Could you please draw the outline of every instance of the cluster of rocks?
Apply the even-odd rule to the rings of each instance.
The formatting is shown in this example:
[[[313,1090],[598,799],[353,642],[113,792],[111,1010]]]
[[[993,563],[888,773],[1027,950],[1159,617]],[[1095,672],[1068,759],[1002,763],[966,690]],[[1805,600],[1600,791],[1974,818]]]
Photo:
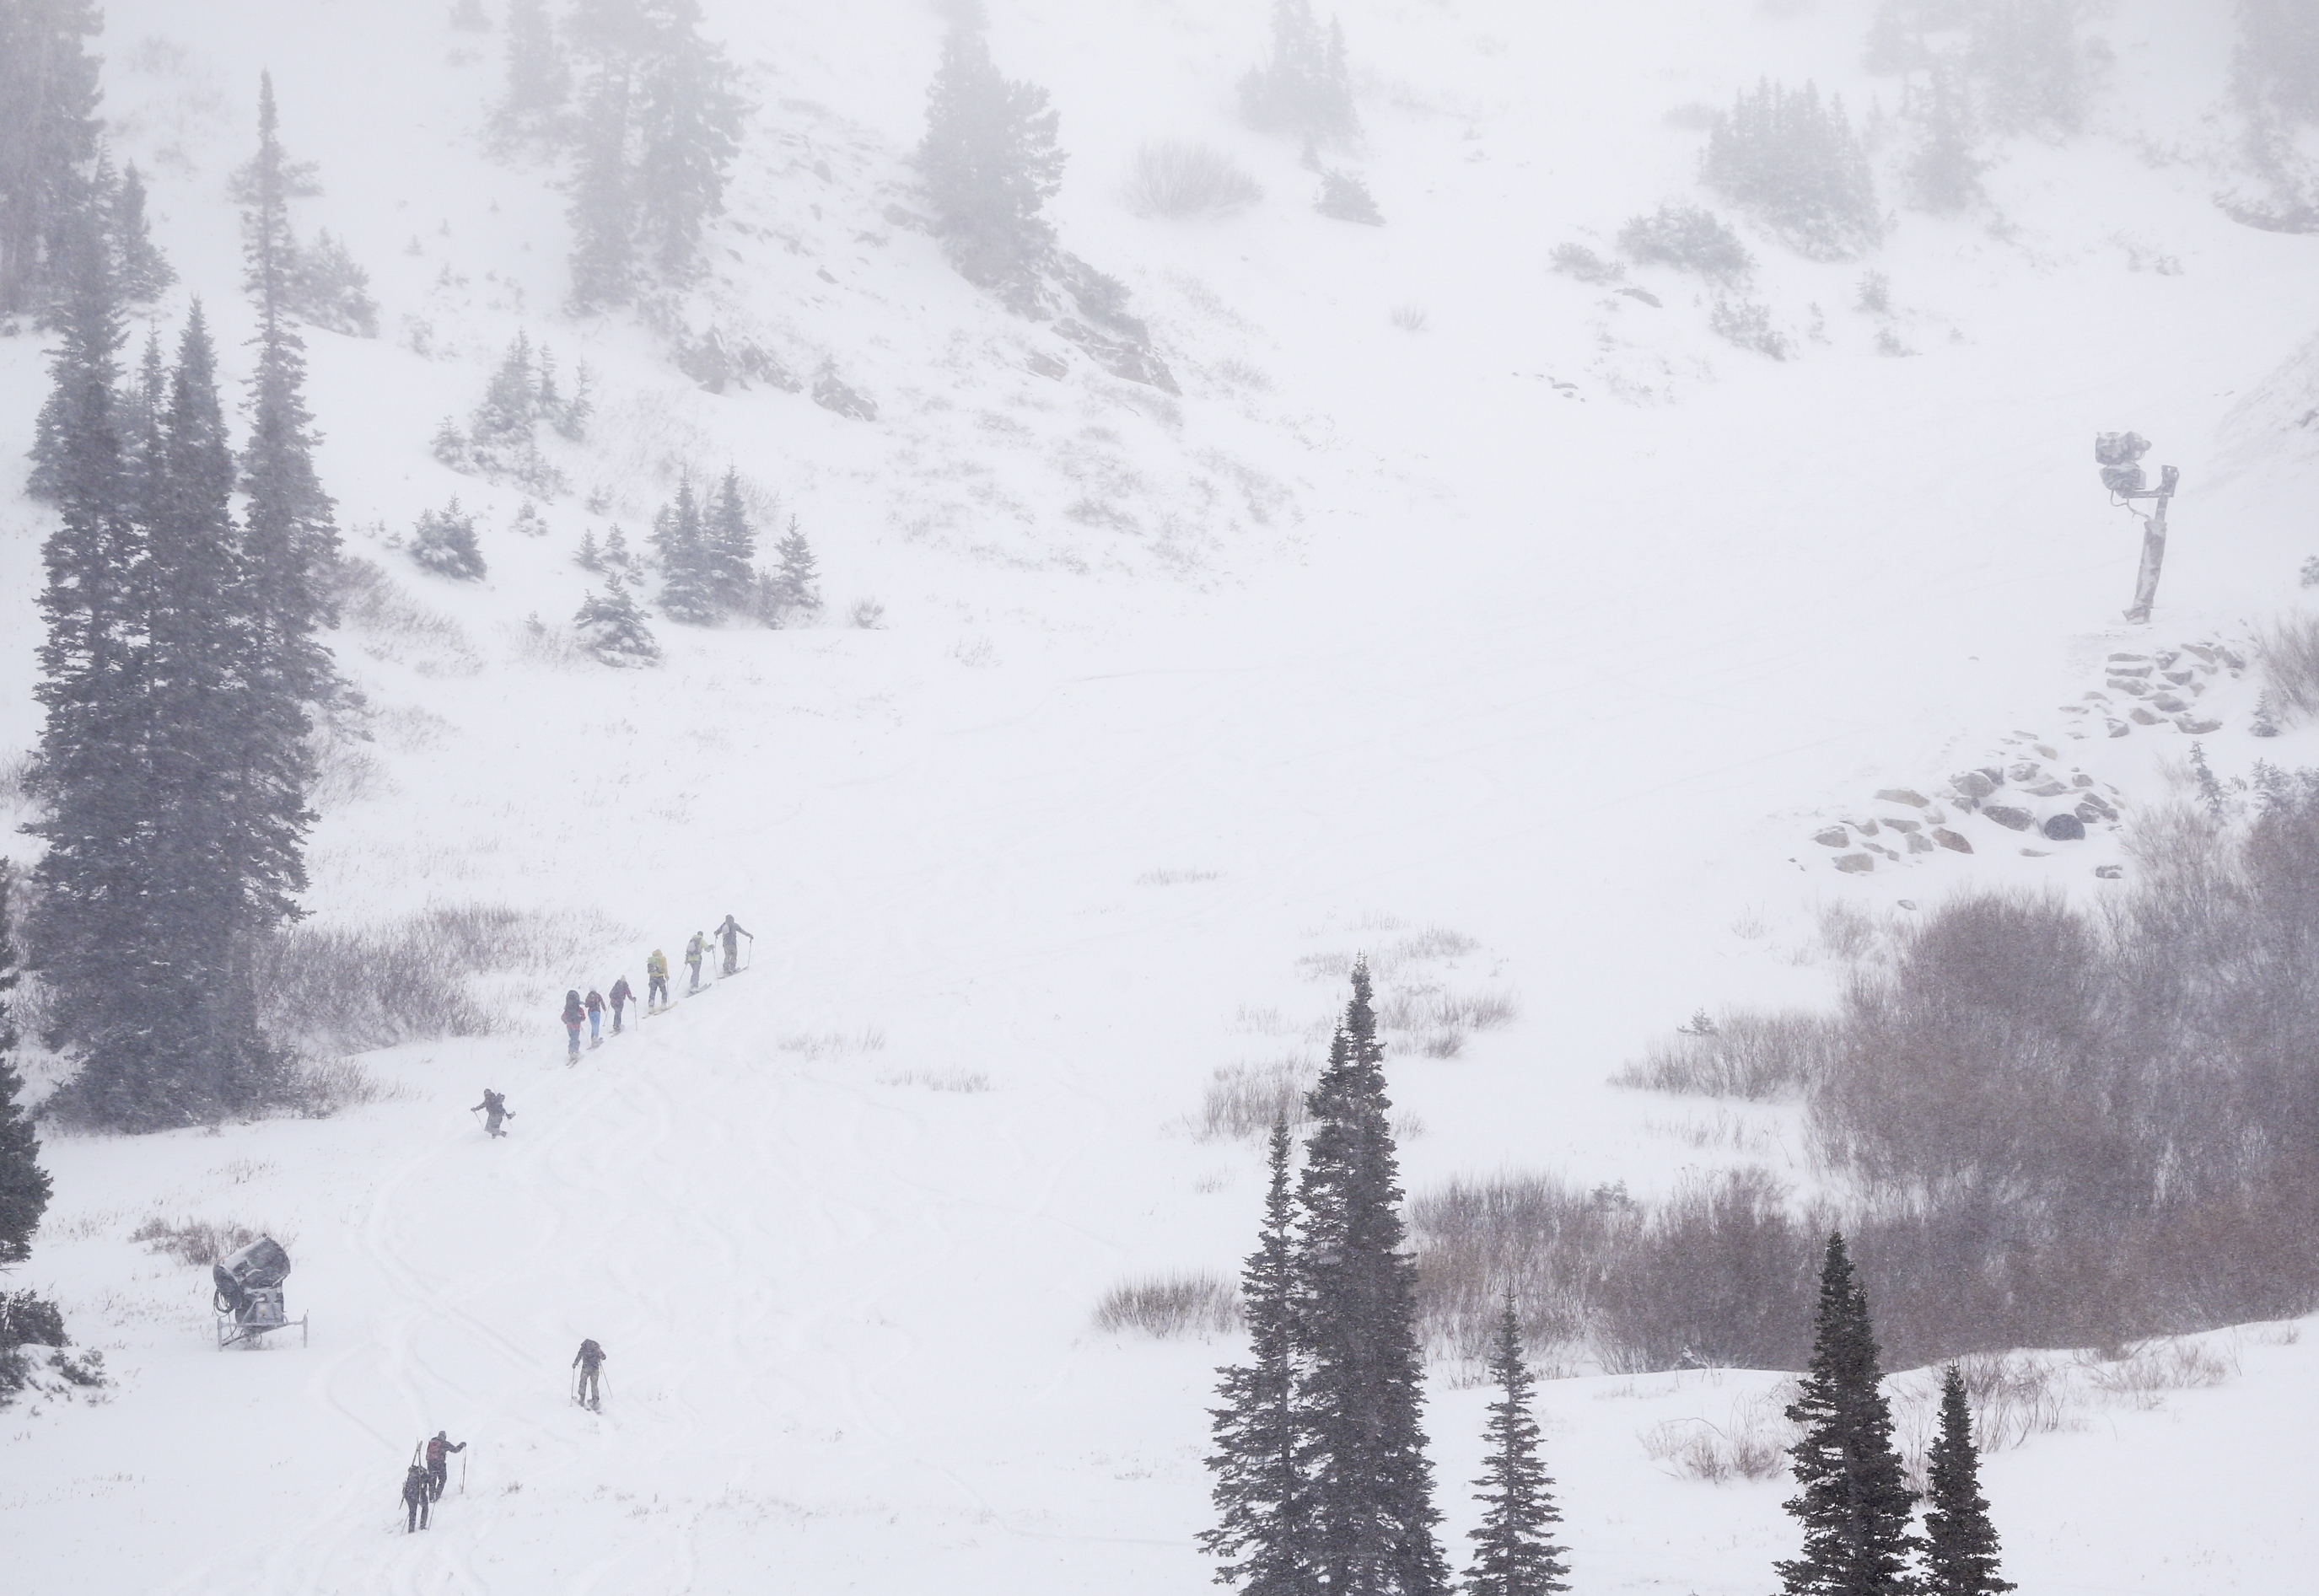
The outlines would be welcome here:
[[[2062,706],[2064,713],[2084,717],[2089,727],[2098,717],[2109,737],[2124,737],[2139,726],[2171,725],[2185,733],[2202,735],[2221,729],[2221,719],[2199,714],[2195,702],[2206,690],[2207,681],[2224,673],[2235,680],[2247,667],[2243,657],[2220,642],[2191,642],[2150,654],[2114,653],[2107,656],[2105,690],[2086,691],[2081,703]],[[2083,736],[2087,733],[2072,729],[2070,735]]]
[[[1979,816],[2006,830],[2054,843],[2083,841],[2094,828],[2115,828],[2121,821],[2116,790],[2080,770],[2059,770],[2060,753],[2048,744],[2032,742],[2017,751],[2024,756],[1957,771],[1943,790],[1931,798],[1911,789],[1884,789],[1873,795],[1881,810],[1828,825],[1814,834],[1813,842],[1836,851],[1834,868],[1850,874],[1874,870],[1879,856],[1897,865],[1944,850],[1968,854],[1977,852],[1970,838],[1951,825],[1951,810]],[[2046,857],[2052,850],[2024,845],[2018,852],[2029,857]]]

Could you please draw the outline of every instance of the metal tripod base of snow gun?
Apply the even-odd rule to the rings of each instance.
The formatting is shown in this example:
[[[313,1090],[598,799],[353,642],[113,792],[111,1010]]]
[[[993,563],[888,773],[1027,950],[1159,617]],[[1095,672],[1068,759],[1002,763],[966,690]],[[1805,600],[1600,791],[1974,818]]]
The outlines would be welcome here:
[[[283,1284],[292,1268],[286,1251],[270,1238],[261,1238],[212,1267],[218,1348],[235,1345],[257,1346],[265,1336],[293,1328],[300,1330],[302,1346],[310,1344],[308,1319],[303,1315],[294,1321],[288,1319]]]

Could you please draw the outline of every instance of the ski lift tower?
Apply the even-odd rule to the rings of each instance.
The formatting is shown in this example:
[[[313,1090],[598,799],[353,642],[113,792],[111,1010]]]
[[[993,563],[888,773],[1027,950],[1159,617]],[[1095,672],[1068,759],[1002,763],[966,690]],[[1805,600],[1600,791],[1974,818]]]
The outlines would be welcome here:
[[[2159,487],[2151,489],[2139,461],[2151,446],[2150,441],[2134,432],[2098,434],[2094,452],[2103,482],[2116,502],[2130,509],[2143,521],[2144,536],[2134,605],[2125,615],[2129,623],[2146,623],[2150,620],[2166,545],[2168,508],[2178,488],[2179,472],[2170,464],[2162,468]],[[2147,514],[2133,508],[2134,500],[2152,500],[2153,509]]]

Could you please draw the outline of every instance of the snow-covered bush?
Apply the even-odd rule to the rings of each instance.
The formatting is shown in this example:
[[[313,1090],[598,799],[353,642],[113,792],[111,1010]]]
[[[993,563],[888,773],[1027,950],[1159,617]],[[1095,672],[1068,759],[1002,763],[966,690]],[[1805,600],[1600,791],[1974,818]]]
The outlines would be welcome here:
[[[1620,230],[1619,245],[1629,258],[1640,263],[1666,265],[1695,273],[1714,281],[1735,282],[1747,277],[1755,263],[1729,226],[1703,208],[1669,203],[1650,215],[1632,217]]]
[[[1800,1093],[1826,1064],[1836,1028],[1827,1016],[1803,1010],[1728,1012],[1702,1027],[1703,1014],[1669,1040],[1652,1043],[1641,1059],[1629,1063],[1613,1076],[1614,1084],[1667,1092],[1750,1099],[1784,1098]]]
[[[1356,174],[1329,168],[1322,173],[1322,188],[1313,208],[1322,214],[1335,219],[1369,225],[1382,225],[1385,221],[1364,179]]]
[[[552,352],[544,346],[536,351],[521,331],[501,358],[465,432],[447,418],[441,424],[430,446],[437,459],[455,470],[495,480],[512,481],[546,498],[559,494],[569,486],[564,475],[540,451],[537,428],[543,423],[566,440],[583,441],[592,412],[590,374],[585,365],[579,366],[571,393],[563,392]]]
[[[290,264],[284,287],[284,308],[292,314],[317,327],[353,337],[375,338],[378,332],[378,307],[368,293],[369,275],[335,235],[325,230],[319,231],[312,242],[298,248]]]
[[[1813,83],[1795,91],[1767,80],[1741,94],[1711,130],[1701,167],[1704,184],[1752,212],[1800,253],[1818,261],[1848,258],[1873,247],[1881,237],[1881,224],[1868,161],[1838,99],[1824,103]]]
[[[1262,199],[1262,190],[1251,176],[1222,153],[1208,146],[1169,140],[1142,144],[1132,160],[1123,193],[1124,203],[1139,216],[1176,218],[1225,212]]]
[[[2307,719],[2319,716],[2319,618],[2291,615],[2262,629],[2257,638],[2257,658],[2267,683],[2266,693],[2275,714],[2290,711],[2281,718]],[[2318,560],[2305,566],[2305,585],[2314,585],[2312,572]]]
[[[455,496],[443,511],[423,511],[406,548],[412,560],[423,568],[454,580],[476,581],[486,575],[486,566],[475,534],[473,516],[462,511]]]
[[[603,591],[587,596],[577,612],[575,622],[583,648],[602,663],[618,667],[645,667],[658,663],[663,654],[644,614],[618,573],[608,576]]]
[[[1709,329],[1737,347],[1783,361],[1794,351],[1791,339],[1773,324],[1769,308],[1760,302],[1743,298],[1719,296],[1710,311]]]
[[[1604,260],[1590,248],[1574,241],[1557,246],[1550,257],[1552,270],[1590,284],[1605,284],[1615,282],[1624,275],[1624,267],[1617,262]]]

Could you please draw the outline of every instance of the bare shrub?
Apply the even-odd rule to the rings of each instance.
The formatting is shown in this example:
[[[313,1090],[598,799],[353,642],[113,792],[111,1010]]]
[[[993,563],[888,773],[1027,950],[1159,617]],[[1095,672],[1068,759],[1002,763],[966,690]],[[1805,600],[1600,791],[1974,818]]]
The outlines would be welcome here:
[[[961,1070],[943,1071],[902,1071],[880,1077],[882,1084],[899,1087],[914,1087],[933,1091],[965,1094],[979,1094],[993,1090],[991,1078],[982,1072]]]
[[[1230,1282],[1211,1273],[1192,1272],[1149,1276],[1122,1283],[1106,1292],[1093,1314],[1093,1323],[1099,1331],[1113,1334],[1134,1331],[1159,1339],[1229,1334],[1241,1328],[1242,1314],[1237,1288]]]
[[[1709,311],[1709,329],[1734,346],[1780,361],[1786,361],[1794,352],[1792,341],[1773,323],[1769,308],[1760,302],[1748,299],[1719,296]]]
[[[30,750],[0,757],[0,803],[19,804],[30,802],[32,798],[31,779],[34,764],[34,754]]]
[[[1123,195],[1127,206],[1139,216],[1173,218],[1224,212],[1261,200],[1263,190],[1250,175],[1223,154],[1207,146],[1173,140],[1158,140],[1140,146],[1131,162]]]
[[[866,1027],[855,1032],[824,1032],[787,1033],[777,1039],[775,1045],[781,1050],[799,1053],[809,1059],[850,1053],[871,1053],[883,1051],[887,1037],[880,1027]]]
[[[1430,319],[1428,313],[1423,308],[1413,304],[1404,303],[1394,307],[1388,315],[1392,324],[1403,330],[1413,333],[1426,330]]]
[[[1394,951],[1398,957],[1409,960],[1452,960],[1476,951],[1480,945],[1475,939],[1453,929],[1434,924],[1427,926],[1396,945]]]
[[[411,1095],[406,1087],[383,1082],[354,1059],[340,1058],[302,1062],[294,1067],[282,1105],[291,1113],[304,1118],[327,1118],[351,1107],[407,1098]]]
[[[550,915],[495,905],[440,906],[382,925],[332,928],[302,923],[263,941],[254,949],[254,972],[261,1004],[260,1017],[268,1032],[354,1050],[428,1037],[483,1035],[503,1028],[502,1017],[473,993],[474,977],[563,969],[618,940],[620,927],[589,915]]]
[[[1674,1037],[1652,1043],[1642,1059],[1626,1065],[1611,1078],[1620,1086],[1705,1096],[1760,1100],[1783,1096],[1803,1089],[1825,1066],[1836,1026],[1831,1019],[1800,1009],[1764,1013],[1726,1011],[1707,1032],[1680,1031]]]
[[[2166,1341],[2140,1346],[2124,1359],[2094,1365],[2088,1373],[2089,1383],[2095,1390],[2140,1409],[2152,1409],[2161,1404],[2165,1393],[2177,1390],[2209,1387],[2219,1384],[2239,1373],[2235,1360],[2200,1344],[2188,1341]]]
[[[1624,266],[1614,261],[1606,261],[1590,248],[1575,242],[1566,242],[1556,248],[1550,257],[1552,270],[1586,284],[1602,285],[1617,282],[1624,276]]]
[[[1285,1123],[1294,1135],[1306,1125],[1305,1099],[1318,1079],[1314,1065],[1303,1058],[1292,1057],[1263,1064],[1226,1066],[1216,1070],[1205,1091],[1200,1111],[1192,1123],[1194,1137],[1202,1141],[1260,1138],[1268,1134],[1275,1123]]]
[[[319,809],[327,810],[391,792],[393,787],[384,764],[361,744],[338,736],[318,737],[315,746],[314,779],[307,793],[308,801]]]
[[[1618,1186],[1587,1191],[1549,1177],[1533,1176],[1475,1182],[1457,1181],[1417,1197],[1409,1207],[1409,1221],[1417,1255],[1420,1332],[1427,1347],[1439,1356],[1475,1362],[1486,1357],[1508,1289],[1512,1291],[1526,1342],[1534,1347],[1580,1344],[1591,1339],[1599,1323],[1598,1286],[1610,1259],[1628,1243],[1643,1223],[1644,1213]]]
[[[1165,886],[1204,882],[1220,879],[1221,871],[1193,870],[1148,870],[1135,879],[1135,884],[1141,886]]]
[[[2319,715],[2319,616],[2300,615],[2285,617],[2260,630],[2256,638],[2256,658],[2265,678],[2275,715],[2279,705],[2293,712],[2283,718],[2309,718]]]
[[[183,1265],[208,1267],[268,1233],[282,1240],[283,1233],[248,1227],[237,1222],[212,1222],[186,1218],[172,1222],[156,1215],[144,1222],[130,1233],[129,1241],[145,1243],[150,1252],[173,1258]]]
[[[1431,989],[1397,992],[1385,1000],[1376,1010],[1379,1029],[1407,1033],[1450,1033],[1498,1028],[1511,1023],[1520,1010],[1514,995],[1502,991],[1460,992]]]
[[[1726,1424],[1719,1426],[1703,1419],[1669,1420],[1647,1429],[1639,1437],[1647,1456],[1668,1466],[1675,1475],[1719,1484],[1733,1479],[1757,1481],[1777,1477],[1787,1470],[1790,1450],[1801,1433],[1784,1415],[1784,1409],[1795,1399],[1795,1386],[1789,1381],[1773,1391],[1737,1402]]]

